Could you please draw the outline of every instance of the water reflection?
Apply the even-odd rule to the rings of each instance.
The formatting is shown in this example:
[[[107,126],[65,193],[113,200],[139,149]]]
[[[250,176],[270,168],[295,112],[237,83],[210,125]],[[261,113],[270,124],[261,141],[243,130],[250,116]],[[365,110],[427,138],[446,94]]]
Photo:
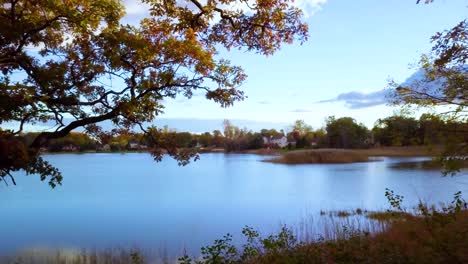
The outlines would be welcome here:
[[[0,251],[6,252],[36,245],[44,245],[54,247],[105,247],[137,245],[146,248],[166,247],[169,253],[179,254],[183,248],[195,252],[202,246],[227,233],[238,234],[246,224],[266,233],[277,231],[280,223],[295,224],[301,219],[319,214],[320,210],[344,210],[360,208],[372,210],[388,208],[384,194],[385,188],[393,189],[397,193],[405,196],[404,206],[414,206],[420,199],[433,203],[450,200],[454,192],[466,189],[467,177],[441,177],[439,170],[424,170],[405,167],[409,164],[427,162],[425,158],[385,158],[379,161],[365,163],[293,166],[261,162],[262,156],[238,154],[203,154],[200,161],[181,168],[172,159],[165,159],[160,163],[154,163],[148,154],[121,154],[50,155],[45,158],[61,169],[65,177],[63,186],[53,190],[33,176],[16,175],[18,186],[11,187],[0,186],[0,210],[2,217],[0,228]]]

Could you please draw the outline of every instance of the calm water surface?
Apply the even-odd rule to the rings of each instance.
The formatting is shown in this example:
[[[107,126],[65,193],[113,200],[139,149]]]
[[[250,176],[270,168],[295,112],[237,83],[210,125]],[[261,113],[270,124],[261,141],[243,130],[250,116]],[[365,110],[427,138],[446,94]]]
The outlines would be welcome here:
[[[364,208],[369,209],[384,209],[388,207],[384,194],[385,188],[393,189],[397,193],[405,196],[405,206],[414,206],[419,198],[430,203],[449,202],[456,191],[468,192],[468,176],[442,177],[439,171],[414,169],[410,166],[398,166],[399,163],[422,162],[425,158],[386,158],[382,161],[365,163],[326,165],[305,165],[291,166],[261,162],[265,157],[255,155],[235,154],[203,154],[200,160],[185,167],[179,167],[171,158],[156,164],[148,154],[135,153],[131,154],[78,154],[48,155],[44,157],[62,170],[64,176],[63,185],[53,190],[36,176],[16,175],[17,186],[0,186],[0,254],[33,247],[71,248],[96,248],[137,246],[144,248],[162,248],[176,254],[185,248],[190,252],[197,252],[200,247],[229,232],[237,235],[246,224],[266,233],[277,231],[281,224],[293,225],[309,215],[316,215],[321,209],[331,210]]]

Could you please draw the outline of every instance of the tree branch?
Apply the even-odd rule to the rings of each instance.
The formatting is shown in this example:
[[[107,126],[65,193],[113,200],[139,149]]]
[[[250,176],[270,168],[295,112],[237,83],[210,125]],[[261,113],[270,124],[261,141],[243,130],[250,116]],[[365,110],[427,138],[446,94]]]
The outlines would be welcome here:
[[[118,114],[118,107],[113,110],[103,115],[90,117],[78,120],[72,122],[61,130],[54,132],[43,132],[37,136],[33,142],[29,147],[37,150],[42,146],[49,140],[64,137],[73,130],[80,127],[100,122],[116,117]]]

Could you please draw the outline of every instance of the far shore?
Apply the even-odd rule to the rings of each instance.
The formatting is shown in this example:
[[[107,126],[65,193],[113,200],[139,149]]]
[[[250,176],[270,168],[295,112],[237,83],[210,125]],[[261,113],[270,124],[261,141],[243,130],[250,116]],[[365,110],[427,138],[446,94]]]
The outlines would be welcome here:
[[[440,154],[442,150],[440,146],[431,148],[426,146],[405,146],[403,147],[376,147],[365,149],[335,149],[331,148],[309,149],[287,150],[281,149],[266,148],[247,150],[227,152],[222,148],[202,148],[198,149],[199,154],[210,153],[221,153],[244,154],[250,154],[272,156],[278,156],[290,153],[328,152],[347,153],[353,153],[363,155],[370,157],[434,157]],[[84,153],[82,154],[95,153],[148,153],[148,150],[122,150],[118,151],[90,150],[86,150],[82,151],[71,151],[49,152],[41,152],[44,154],[77,154]]]

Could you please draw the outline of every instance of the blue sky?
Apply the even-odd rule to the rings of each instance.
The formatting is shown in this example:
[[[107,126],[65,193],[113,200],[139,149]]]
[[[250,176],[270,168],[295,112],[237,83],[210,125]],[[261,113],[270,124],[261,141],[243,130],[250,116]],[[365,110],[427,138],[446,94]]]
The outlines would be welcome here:
[[[350,116],[371,128],[376,120],[393,114],[399,108],[385,105],[384,90],[388,85],[390,78],[401,84],[418,70],[410,64],[415,64],[423,52],[427,52],[431,49],[430,37],[436,32],[451,28],[460,21],[467,18],[468,10],[468,0],[439,0],[429,5],[416,5],[416,0],[397,0],[387,1],[365,0],[296,0],[295,3],[305,10],[310,36],[309,41],[301,45],[297,43],[285,46],[275,55],[268,57],[240,50],[220,51],[220,57],[231,60],[233,64],[241,65],[249,76],[242,88],[248,97],[245,101],[236,103],[233,107],[223,108],[201,96],[194,96],[190,100],[181,96],[175,99],[165,100],[165,111],[155,123],[160,126],[167,125],[179,131],[202,132],[222,128],[222,119],[231,119],[235,125],[256,130],[263,128],[287,129],[294,120],[302,119],[316,128],[323,126],[326,117],[332,115],[337,117]],[[148,9],[137,0],[123,0],[128,12],[122,23],[135,23],[147,14]],[[34,125],[30,130],[45,129],[51,127]]]
[[[441,0],[429,5],[417,5],[415,0],[376,1],[372,0],[305,0],[300,2],[300,6],[306,6],[307,20],[310,30],[310,40],[303,45],[295,44],[286,46],[278,53],[269,57],[237,50],[221,52],[221,56],[231,60],[235,64],[243,66],[249,77],[243,88],[248,98],[230,108],[224,109],[200,96],[187,100],[181,97],[174,100],[167,100],[164,118],[229,119],[260,121],[276,123],[291,123],[296,119],[303,119],[316,128],[322,126],[326,116],[350,116],[371,127],[376,119],[391,115],[397,108],[383,105],[381,90],[388,86],[389,77],[400,83],[417,71],[409,65],[414,64],[422,54],[430,49],[430,38],[435,32],[448,29],[467,16],[467,0]],[[126,2],[132,17],[137,17],[144,7],[138,8],[138,4]],[[346,102],[347,97],[356,99]],[[329,101],[324,103],[316,103],[320,101]]]

